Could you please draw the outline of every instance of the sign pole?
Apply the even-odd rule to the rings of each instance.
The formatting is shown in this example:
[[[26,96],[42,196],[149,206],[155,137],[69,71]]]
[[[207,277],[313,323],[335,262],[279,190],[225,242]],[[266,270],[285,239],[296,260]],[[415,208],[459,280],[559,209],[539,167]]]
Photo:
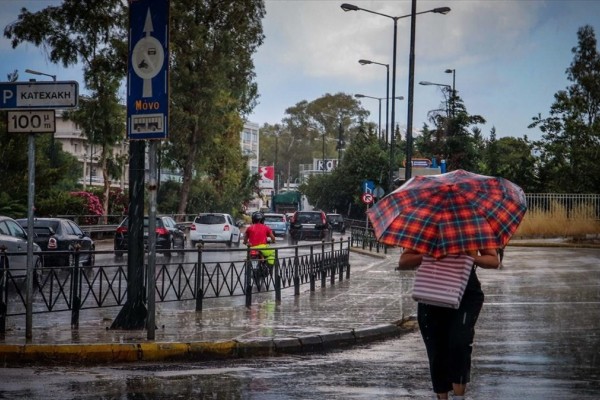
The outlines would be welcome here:
[[[26,342],[30,343],[32,339],[32,305],[33,283],[33,253],[34,221],[34,207],[35,185],[35,134],[31,133],[28,136],[28,178],[29,182],[28,195],[28,209],[27,238],[27,260],[26,283]]]
[[[146,324],[148,340],[154,340],[156,327],[155,322],[155,314],[156,310],[155,299],[155,282],[156,260],[156,226],[157,192],[157,165],[156,161],[157,145],[157,140],[151,140],[149,144],[149,184],[148,188],[149,194],[149,210],[148,233],[148,252],[147,295],[147,302],[148,314]]]

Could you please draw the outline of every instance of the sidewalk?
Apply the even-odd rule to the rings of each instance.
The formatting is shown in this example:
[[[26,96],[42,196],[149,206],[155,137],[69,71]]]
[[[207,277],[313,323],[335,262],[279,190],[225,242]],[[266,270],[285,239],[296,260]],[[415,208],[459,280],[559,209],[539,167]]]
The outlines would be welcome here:
[[[292,288],[284,289],[280,304],[276,303],[274,291],[253,296],[253,304],[248,310],[243,296],[204,300],[202,312],[195,312],[193,302],[157,303],[155,341],[148,341],[146,330],[128,331],[108,329],[120,308],[82,310],[79,330],[70,330],[69,313],[34,314],[33,339],[28,345],[25,340],[24,322],[14,318],[8,320],[6,337],[0,344],[0,362],[66,363],[76,362],[107,363],[130,361],[151,361],[171,359],[201,359],[318,351],[397,336],[416,327],[414,319],[409,318],[416,310],[414,302],[398,294],[408,290],[408,282],[396,278],[393,271],[399,255],[399,249],[392,249],[387,256],[380,254],[369,255],[359,250],[351,252],[351,277],[324,287],[318,286],[311,294],[309,285],[302,285],[300,296],[294,296]]]
[[[377,254],[369,255],[359,249],[351,252],[351,277],[322,288],[318,285],[313,293],[308,285],[302,285],[300,296],[294,296],[292,288],[284,289],[280,303],[275,302],[274,291],[253,296],[252,306],[246,309],[244,297],[208,299],[203,302],[203,312],[195,312],[193,302],[158,303],[157,307],[155,340],[149,341],[145,330],[132,331],[108,330],[120,308],[82,310],[79,329],[70,330],[70,313],[33,314],[33,339],[30,344],[25,341],[25,321],[14,318],[8,320],[6,338],[0,342],[0,361],[7,363],[112,363],[132,361],[191,360],[320,351],[398,336],[417,328],[414,318],[416,303],[411,299],[412,273],[394,271],[400,253],[399,249],[390,249],[387,255]],[[511,260],[518,267],[529,257],[534,257],[524,265],[532,270],[557,262],[550,250],[542,249],[549,246],[562,247],[565,241],[515,241],[506,252],[519,258]],[[506,279],[507,274],[491,274],[484,270],[484,279]],[[531,296],[526,296],[513,301],[528,302]],[[516,246],[537,247],[531,251]]]

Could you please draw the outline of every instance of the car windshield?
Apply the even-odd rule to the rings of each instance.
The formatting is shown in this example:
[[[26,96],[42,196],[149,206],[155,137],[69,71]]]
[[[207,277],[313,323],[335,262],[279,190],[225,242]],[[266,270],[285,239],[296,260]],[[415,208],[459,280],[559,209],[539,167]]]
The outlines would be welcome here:
[[[206,215],[201,215],[197,217],[196,218],[194,222],[199,224],[208,225],[225,224],[226,222],[225,217],[222,215],[208,214]]]
[[[162,228],[163,226],[163,222],[161,218],[157,217],[156,220],[156,227],[158,228]],[[144,228],[148,228],[149,223],[149,219],[148,217],[144,217]],[[121,224],[121,226],[125,227],[126,229],[128,226],[128,218],[125,218]]]
[[[300,223],[305,223],[318,224],[322,222],[320,213],[299,213],[297,217],[297,221]]]
[[[340,215],[329,215],[328,218],[331,222],[341,222],[343,221],[343,217]]]
[[[279,215],[265,215],[265,222],[284,222],[283,216]]]

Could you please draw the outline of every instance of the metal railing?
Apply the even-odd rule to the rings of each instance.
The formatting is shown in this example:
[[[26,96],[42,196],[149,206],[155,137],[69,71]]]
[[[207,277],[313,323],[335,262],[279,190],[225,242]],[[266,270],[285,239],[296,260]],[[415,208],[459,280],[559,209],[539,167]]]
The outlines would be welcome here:
[[[540,211],[541,212],[564,211],[569,218],[575,216],[580,218],[600,220],[600,194],[570,194],[548,193],[527,193],[526,196],[528,208],[528,212]]]
[[[195,310],[202,310],[203,299],[231,296],[245,296],[246,305],[250,307],[253,294],[260,292],[274,292],[277,300],[281,300],[281,291],[286,288],[294,288],[294,295],[300,295],[300,286],[309,283],[311,292],[315,290],[318,281],[323,288],[329,279],[331,286],[337,281],[350,278],[349,241],[343,240],[274,248],[277,257],[272,274],[265,277],[263,286],[253,285],[248,249],[229,249],[232,261],[206,261],[208,253],[223,253],[223,248],[201,248],[179,251],[182,256],[180,261],[175,260],[177,256],[161,257],[161,262],[156,262],[155,287],[155,302],[169,302],[195,300]],[[128,268],[126,264],[79,266],[79,258],[85,251],[74,251],[72,266],[58,267],[43,267],[33,275],[35,284],[31,306],[32,314],[55,312],[71,312],[71,327],[78,328],[79,314],[86,309],[123,306],[127,299]],[[26,269],[10,268],[7,257],[23,253],[11,253],[0,250],[0,338],[6,333],[7,318],[25,315],[27,310],[25,291],[26,283]],[[113,251],[95,251],[95,256],[103,254],[113,254]],[[147,282],[147,265],[144,264],[144,281]],[[281,256],[285,249],[294,255]]]

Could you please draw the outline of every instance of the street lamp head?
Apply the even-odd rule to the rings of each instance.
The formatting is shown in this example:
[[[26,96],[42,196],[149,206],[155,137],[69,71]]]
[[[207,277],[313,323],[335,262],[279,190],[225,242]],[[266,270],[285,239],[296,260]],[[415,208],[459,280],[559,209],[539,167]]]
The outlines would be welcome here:
[[[420,81],[419,84],[422,85],[433,85],[433,83],[428,81]]]
[[[404,100],[404,97],[402,96],[398,96],[396,97],[395,98],[395,99],[400,100]]]
[[[365,95],[361,94],[355,94],[354,97],[358,98],[362,98],[366,97]]]
[[[447,69],[446,68],[445,73],[452,73],[456,70],[452,69]]]
[[[437,13],[445,15],[451,11],[452,10],[448,7],[439,7],[441,8],[436,8],[432,10],[433,13]]]
[[[341,7],[345,12],[350,11],[356,11],[360,10],[360,8],[354,5],[346,3],[343,3],[341,6]]]
[[[56,75],[49,74],[37,71],[36,70],[26,69],[25,72],[30,74],[46,76],[51,77],[55,82],[56,80]]]
[[[370,60],[361,59],[357,62],[359,62],[359,64],[364,65],[370,64],[374,63]]]

